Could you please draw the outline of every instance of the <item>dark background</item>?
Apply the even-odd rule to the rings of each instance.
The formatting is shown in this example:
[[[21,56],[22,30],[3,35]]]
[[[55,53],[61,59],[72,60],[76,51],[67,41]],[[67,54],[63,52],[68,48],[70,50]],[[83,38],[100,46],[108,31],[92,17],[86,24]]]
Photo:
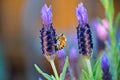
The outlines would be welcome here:
[[[102,5],[99,0],[0,0],[0,80],[38,80],[39,76],[35,69],[34,68],[33,64],[35,63],[39,65],[42,69],[44,71],[50,74],[52,73],[50,65],[46,60],[43,55],[41,55],[40,41],[39,37],[40,35],[39,31],[42,26],[42,21],[40,15],[40,10],[44,3],[46,3],[49,5],[51,4],[52,6],[53,18],[53,24],[56,29],[57,32],[60,33],[68,34],[75,31],[75,27],[77,24],[77,22],[75,14],[75,8],[77,7],[78,3],[82,1],[87,9],[88,10],[89,22],[90,22],[95,18],[99,16],[99,17],[103,18],[105,17],[104,13],[104,9]],[[115,17],[117,14],[120,10],[120,0],[114,0],[115,13]]]

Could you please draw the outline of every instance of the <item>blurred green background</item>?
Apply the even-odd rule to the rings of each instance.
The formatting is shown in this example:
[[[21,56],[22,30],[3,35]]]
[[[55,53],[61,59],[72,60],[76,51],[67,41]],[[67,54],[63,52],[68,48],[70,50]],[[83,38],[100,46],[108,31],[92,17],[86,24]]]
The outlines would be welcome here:
[[[40,16],[40,12],[41,8],[44,4],[45,3],[52,6],[53,18],[53,25],[55,28],[58,34],[61,33],[65,33],[63,34],[67,35],[70,33],[75,32],[77,24],[77,22],[75,14],[75,9],[77,6],[79,2],[83,2],[88,11],[89,21],[89,23],[95,18],[99,16],[99,17],[104,18],[104,10],[102,5],[99,0],[0,0],[0,47],[0,80],[39,80],[37,79],[41,76],[35,70],[33,65],[34,63],[39,64],[39,65],[42,69],[44,71],[50,74],[52,73],[50,65],[46,60],[42,54],[41,56],[41,48],[40,41],[39,37],[40,35],[39,31],[42,26],[42,20]],[[117,12],[120,11],[120,0],[114,0],[115,13],[115,17]]]

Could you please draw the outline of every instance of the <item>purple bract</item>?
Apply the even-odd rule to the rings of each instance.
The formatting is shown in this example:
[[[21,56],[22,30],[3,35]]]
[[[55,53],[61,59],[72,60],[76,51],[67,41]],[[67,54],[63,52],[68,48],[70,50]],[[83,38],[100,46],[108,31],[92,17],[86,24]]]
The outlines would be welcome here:
[[[42,8],[41,12],[41,16],[43,20],[43,24],[47,24],[45,25],[50,24],[52,23],[52,11],[51,6],[49,7],[47,7],[46,3]]]
[[[106,54],[103,54],[102,57],[101,65],[103,72],[109,72],[109,65],[108,58]]]
[[[88,23],[88,17],[86,8],[83,6],[83,3],[78,4],[78,7],[76,9],[76,14],[79,24],[83,24]]]
[[[111,75],[109,71],[109,63],[108,58],[106,54],[104,54],[103,53],[102,58],[101,64],[102,70],[103,74],[102,72],[103,76],[102,74],[102,80],[112,80]]]

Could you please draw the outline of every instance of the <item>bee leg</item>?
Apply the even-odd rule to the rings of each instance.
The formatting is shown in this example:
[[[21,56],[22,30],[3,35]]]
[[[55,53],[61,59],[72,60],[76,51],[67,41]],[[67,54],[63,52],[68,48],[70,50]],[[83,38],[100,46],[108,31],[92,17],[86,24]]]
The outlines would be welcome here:
[[[56,40],[58,41],[59,37],[60,36],[56,36]]]
[[[57,46],[59,44],[54,44],[52,45]]]
[[[58,48],[58,44],[54,44],[54,47],[55,45],[57,52],[59,49]]]

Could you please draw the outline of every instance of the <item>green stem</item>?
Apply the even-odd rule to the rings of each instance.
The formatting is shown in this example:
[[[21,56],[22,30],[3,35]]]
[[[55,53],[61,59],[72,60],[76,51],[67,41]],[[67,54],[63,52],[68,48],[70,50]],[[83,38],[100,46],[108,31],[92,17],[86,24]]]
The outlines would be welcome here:
[[[87,66],[89,75],[90,75],[91,80],[92,80],[92,70],[90,60],[91,59],[87,58],[85,59]]]
[[[109,34],[111,42],[111,46],[113,50],[111,55],[112,57],[111,56],[112,63],[113,61],[115,65],[112,65],[112,69],[113,67],[114,69],[113,75],[115,76],[113,76],[114,80],[117,80],[117,70],[118,64],[117,66],[118,62],[118,53],[116,47],[117,45],[115,44],[117,44],[115,39],[116,37],[115,38],[116,33],[115,32],[117,31],[114,31],[113,26],[113,22],[109,22],[110,26],[110,30]]]
[[[59,79],[58,73],[55,66],[54,60],[50,60],[50,63],[52,67],[54,74],[56,78],[56,80],[60,80]]]

